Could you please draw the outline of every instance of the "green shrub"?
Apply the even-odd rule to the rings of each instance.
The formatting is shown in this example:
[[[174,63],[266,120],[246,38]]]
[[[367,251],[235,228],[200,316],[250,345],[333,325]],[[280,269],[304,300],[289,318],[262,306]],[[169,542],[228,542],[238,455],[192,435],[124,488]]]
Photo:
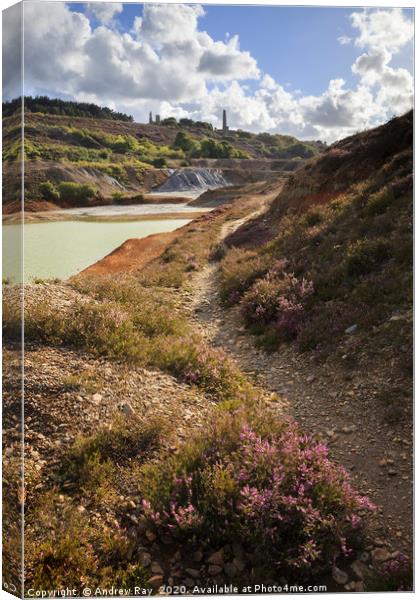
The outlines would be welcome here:
[[[111,196],[114,203],[118,203],[122,201],[124,197],[124,194],[120,191],[115,191],[117,192],[113,192]]]
[[[245,152],[234,147],[229,143],[225,141],[219,142],[211,138],[207,138],[200,142],[200,146],[193,151],[193,156],[197,157],[212,158],[249,158],[249,155]]]
[[[319,224],[323,221],[323,215],[321,210],[317,209],[311,209],[305,213],[304,218],[303,216],[303,221],[307,226],[312,227]]]
[[[155,168],[163,168],[167,166],[167,163],[165,157],[160,157],[153,159],[152,163]]]
[[[39,187],[40,192],[43,198],[48,201],[54,202],[59,200],[60,196],[59,192],[56,187],[52,182],[48,180],[49,181],[42,182]]]
[[[62,201],[73,202],[87,202],[98,196],[98,191],[92,185],[88,184],[81,184],[73,182],[60,182],[58,189],[60,197]]]

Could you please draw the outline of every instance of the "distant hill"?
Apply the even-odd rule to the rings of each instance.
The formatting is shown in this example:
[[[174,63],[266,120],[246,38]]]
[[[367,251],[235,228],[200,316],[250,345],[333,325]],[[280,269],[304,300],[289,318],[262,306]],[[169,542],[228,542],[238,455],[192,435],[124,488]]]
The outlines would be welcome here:
[[[25,200],[27,209],[47,208],[51,205],[67,206],[79,202],[86,203],[111,201],[113,195],[131,196],[148,191],[163,182],[168,175],[166,168],[180,169],[190,167],[229,169],[229,181],[236,183],[259,180],[287,174],[303,165],[306,160],[321,153],[325,148],[321,142],[302,142],[290,136],[251,133],[242,131],[223,132],[214,128],[208,123],[186,119],[163,119],[160,124],[141,124],[133,122],[131,117],[93,104],[70,102],[42,97],[33,98],[27,97],[25,102]],[[17,210],[20,200],[20,178],[21,138],[19,100],[3,103],[3,126],[4,202],[6,211]],[[94,190],[87,191],[87,199],[64,198],[56,188],[64,181],[80,185],[90,185]]]

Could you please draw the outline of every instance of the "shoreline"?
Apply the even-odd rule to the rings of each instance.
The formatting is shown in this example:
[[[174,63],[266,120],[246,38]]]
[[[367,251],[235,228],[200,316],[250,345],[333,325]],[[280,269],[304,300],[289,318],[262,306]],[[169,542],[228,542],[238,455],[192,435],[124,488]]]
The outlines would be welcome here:
[[[193,219],[209,212],[208,210],[190,210],[192,211],[145,214],[101,215],[81,215],[44,211],[37,213],[25,213],[23,221],[23,224],[49,223],[65,221],[98,222],[121,222],[136,221],[167,220],[172,219],[176,220]],[[18,212],[10,215],[3,215],[2,223],[4,226],[22,224],[22,219]]]

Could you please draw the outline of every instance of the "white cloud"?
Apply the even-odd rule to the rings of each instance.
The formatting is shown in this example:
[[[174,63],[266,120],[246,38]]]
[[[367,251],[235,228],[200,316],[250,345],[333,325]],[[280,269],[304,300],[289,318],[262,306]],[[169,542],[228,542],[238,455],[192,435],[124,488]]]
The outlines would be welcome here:
[[[3,41],[3,70],[2,74],[3,86],[3,96],[8,99],[21,95],[22,81],[22,4],[16,4],[3,11],[2,27]]]
[[[89,12],[95,16],[97,20],[104,24],[108,24],[112,23],[114,19],[117,15],[123,11],[123,4],[115,2],[91,2],[86,5]]]
[[[69,11],[64,3],[48,2],[24,3],[25,90],[32,89],[40,89],[52,94],[57,92],[72,94],[83,79],[86,61],[85,45],[92,35],[89,19],[83,14]]]
[[[203,8],[199,5],[184,5],[180,4],[166,5],[144,5],[143,17],[135,17],[134,29],[138,37],[146,40],[153,45],[180,43],[188,41],[195,37],[197,32],[197,24],[198,18],[204,16],[205,12]]]
[[[344,34],[337,38],[337,41],[342,45],[347,45],[351,43],[352,39],[352,38]]]
[[[209,75],[211,79],[232,79],[232,73],[237,79],[258,78],[260,74],[256,61],[248,52],[241,52],[239,46],[239,40],[238,36],[233,36],[227,43],[215,42],[210,47],[205,50],[200,59],[199,68],[200,71]]]
[[[400,8],[392,9],[366,9],[360,12],[356,12],[351,15],[352,26],[360,30],[355,42],[357,46],[363,48],[371,48],[387,50],[394,53],[414,38],[414,29],[412,21],[406,17]]]
[[[414,33],[413,23],[406,17],[401,9],[368,10],[352,14],[351,19],[354,27],[359,30],[358,35],[355,41],[356,46],[367,49],[367,51],[358,57],[352,67],[352,72],[359,76],[362,84],[378,90],[374,100],[378,110],[385,114],[400,114],[413,106],[413,77],[405,68],[395,68],[390,66],[393,57],[404,46],[412,41]]]
[[[281,85],[269,73],[262,74],[255,58],[247,51],[241,49],[238,36],[227,37],[224,41],[215,40],[199,26],[204,13],[200,5],[144,5],[143,14],[135,18],[131,30],[125,33],[119,32],[118,21],[121,4],[91,3],[86,14],[72,11],[63,3],[38,2],[24,4],[25,22],[26,90],[32,93],[58,94],[94,102],[131,113],[139,120],[146,120],[149,110],[165,116],[189,116],[220,124],[221,110],[226,107],[230,126],[258,131],[265,130],[330,141],[381,122],[393,114],[399,114],[412,106],[413,80],[407,69],[391,67],[394,56],[413,38],[413,24],[400,9],[372,9],[354,12],[350,19],[355,32],[354,43],[362,52],[351,67],[357,81],[351,88],[340,76],[331,81],[323,93],[316,96],[303,93],[289,85]],[[101,24],[93,30],[88,16],[94,13]],[[348,44],[349,36],[340,36],[338,44]],[[8,73],[8,58],[12,53],[6,52],[5,69]],[[13,46],[13,36],[9,36],[9,47]]]

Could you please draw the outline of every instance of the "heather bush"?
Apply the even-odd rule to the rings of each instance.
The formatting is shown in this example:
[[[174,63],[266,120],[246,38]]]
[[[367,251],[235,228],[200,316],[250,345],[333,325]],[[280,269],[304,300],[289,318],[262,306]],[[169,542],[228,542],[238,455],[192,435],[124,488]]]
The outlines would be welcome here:
[[[58,312],[47,304],[32,305],[25,308],[25,335],[30,339],[57,345],[64,344],[87,349],[94,354],[144,363],[147,361],[149,350],[148,338],[140,330],[136,329],[133,319],[117,303],[109,302],[96,303],[92,302],[80,302],[74,304],[68,311]],[[6,334],[13,336],[13,321],[5,323]]]
[[[144,515],[156,532],[171,536],[174,541],[189,544],[198,539],[212,548],[234,541],[243,545],[253,557],[252,565],[255,569],[262,568],[263,572],[286,577],[312,575],[334,563],[339,557],[348,556],[360,541],[364,512],[374,508],[366,497],[359,496],[350,486],[347,473],[329,459],[327,448],[314,438],[303,434],[293,422],[277,421],[262,411],[247,412],[240,409],[215,420],[201,438],[192,441],[165,465],[150,467],[143,472],[142,490]]]
[[[133,416],[129,419],[121,414],[114,418],[113,422],[108,427],[102,427],[92,436],[79,438],[75,443],[69,454],[69,462],[72,466],[74,476],[78,479],[79,467],[87,462],[91,457],[98,456],[100,462],[105,463],[108,459],[119,465],[126,463],[135,456],[137,460],[144,460],[158,447],[164,432],[164,424],[159,418],[146,421],[141,419],[137,416]]]
[[[300,351],[314,350],[322,346],[327,346],[336,342],[337,338],[342,336],[347,328],[355,324],[358,324],[359,329],[363,328],[370,318],[368,307],[365,305],[356,305],[338,300],[332,300],[318,305],[313,309],[303,325],[300,329],[297,336],[297,344]]]
[[[80,436],[75,442],[68,453],[63,464],[61,475],[63,480],[70,481],[81,491],[86,495],[95,497],[96,501],[109,505],[117,502],[117,495],[113,487],[116,474],[116,470],[128,464],[134,459],[139,463],[147,461],[159,447],[165,428],[162,420],[156,419],[147,422],[134,415],[129,420],[122,414],[117,416],[109,426],[102,427],[94,434],[88,437]]]
[[[304,305],[305,299],[313,293],[313,284],[303,279],[299,280],[293,274],[282,271],[284,264],[279,261],[268,273],[264,278],[257,280],[249,291],[245,293],[241,303],[241,309],[245,322],[249,325],[264,326],[272,324],[280,342],[295,339],[305,318],[305,312]]]
[[[218,400],[230,400],[235,399],[246,393],[248,386],[245,378],[226,353],[221,348],[211,348],[197,338],[164,338],[157,340],[155,347],[154,362],[158,364],[165,370],[179,377],[188,384],[202,387]]]
[[[246,292],[241,302],[241,311],[245,321],[248,325],[257,324],[268,324],[274,321],[277,315],[279,300],[285,287],[283,281],[277,278],[273,278],[268,275],[263,278],[256,281],[250,290]]]
[[[305,214],[303,218],[303,223],[308,226],[312,227],[319,224],[323,221],[323,214],[321,210],[319,209],[314,208],[309,210],[305,213]]]
[[[263,276],[268,270],[273,261],[268,257],[260,256],[256,251],[250,251],[237,248],[231,248],[220,264],[220,296],[223,302],[230,304],[234,304],[239,300],[242,295],[258,278]]]
[[[128,276],[118,278],[108,276],[97,278],[73,278],[73,284],[75,288],[101,302],[110,301],[117,303],[129,314],[136,328],[149,337],[156,335],[185,335],[187,330],[187,323],[175,313],[173,303],[168,296],[155,290],[151,290],[140,285],[136,278]]]

